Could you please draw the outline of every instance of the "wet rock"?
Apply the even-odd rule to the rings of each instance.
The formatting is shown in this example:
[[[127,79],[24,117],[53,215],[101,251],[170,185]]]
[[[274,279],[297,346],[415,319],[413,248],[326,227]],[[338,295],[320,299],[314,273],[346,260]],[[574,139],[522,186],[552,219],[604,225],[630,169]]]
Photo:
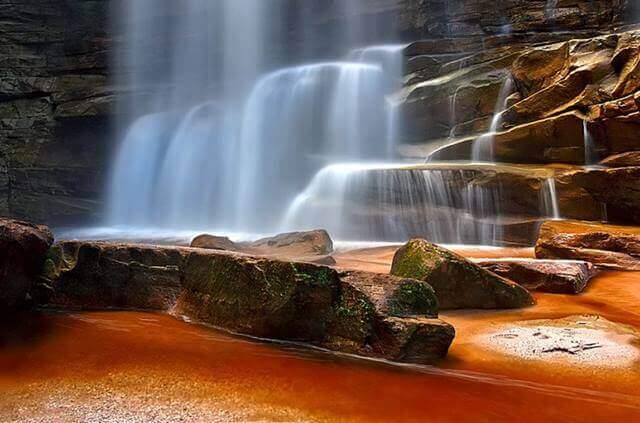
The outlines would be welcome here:
[[[573,172],[569,176],[575,185],[584,189],[597,201],[605,205],[608,213],[608,218],[617,222],[640,223],[640,192],[638,188],[640,180],[640,167],[625,167],[619,168],[590,169]]]
[[[574,221],[551,221],[543,224],[541,228],[539,238],[535,247],[536,257],[547,259],[571,259],[588,261],[600,267],[622,270],[640,270],[640,228],[629,226],[619,226],[592,222]]]
[[[229,238],[204,234],[193,239],[190,247],[220,250],[233,251],[275,258],[292,259],[330,265],[336,263],[330,255],[333,251],[333,243],[327,232],[323,230],[314,230],[312,231],[285,233],[251,242],[234,243]]]
[[[578,294],[585,289],[589,281],[597,272],[594,265],[586,261],[563,260],[542,260],[506,258],[504,259],[478,259],[473,261],[480,266],[496,274],[514,281],[530,290],[553,293],[568,294]]]
[[[21,306],[26,302],[27,296],[34,285],[42,267],[49,247],[53,241],[53,235],[47,227],[9,219],[0,219],[0,307],[3,311]]]
[[[640,167],[640,151],[631,151],[629,152],[623,153],[610,156],[601,161],[601,165],[614,168],[623,167]]]
[[[533,304],[534,300],[526,289],[511,281],[485,270],[455,253],[421,239],[413,239],[397,251],[393,260],[391,274],[396,276],[412,278],[424,281],[433,287],[438,298],[440,309],[451,309],[474,308],[481,309],[514,308],[526,307]]]
[[[283,255],[295,256],[299,257],[330,254],[333,250],[333,243],[328,233],[324,230],[315,230],[311,231],[286,233],[258,240],[247,245],[247,250],[253,252],[262,252]]]
[[[217,250],[234,251],[238,251],[242,248],[240,246],[232,241],[227,237],[211,235],[207,234],[203,234],[198,236],[193,239],[190,246],[193,248],[199,248]]]
[[[392,360],[427,364],[445,356],[455,333],[453,327],[437,319],[437,301],[433,291],[426,283],[416,280],[363,272],[340,272],[329,267],[219,251],[178,247],[161,247],[121,244],[64,242],[54,246],[50,254],[53,258],[45,277],[50,279],[55,292],[43,303],[53,307],[149,309],[167,311],[243,334],[289,341],[303,342],[338,351]]]

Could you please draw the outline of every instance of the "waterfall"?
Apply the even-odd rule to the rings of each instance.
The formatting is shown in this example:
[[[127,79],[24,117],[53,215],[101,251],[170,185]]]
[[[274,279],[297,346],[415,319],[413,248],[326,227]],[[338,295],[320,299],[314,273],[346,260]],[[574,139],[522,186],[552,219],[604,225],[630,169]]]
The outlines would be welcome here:
[[[511,218],[502,207],[506,194],[500,184],[487,186],[473,181],[477,171],[472,168],[451,168],[435,165],[424,168],[415,168],[407,165],[388,163],[347,163],[329,165],[320,171],[305,190],[292,203],[281,225],[281,230],[299,230],[323,227],[339,239],[401,241],[414,236],[421,236],[435,242],[452,243],[471,243],[487,245],[499,245],[504,239],[504,224],[509,222]],[[550,178],[542,183],[538,195],[538,209],[530,211],[529,219],[559,217],[554,180]]]
[[[131,88],[132,95],[123,97],[121,106],[127,129],[115,157],[110,180],[108,217],[110,225],[186,229],[215,229],[262,232],[276,229],[290,204],[319,170],[328,164],[343,161],[390,160],[394,157],[399,118],[393,94],[402,87],[404,45],[393,44],[359,47],[355,44],[367,35],[358,13],[365,4],[358,0],[323,6],[323,10],[345,18],[340,36],[345,53],[343,59],[302,64],[280,63],[281,57],[294,56],[296,44],[290,45],[283,21],[290,18],[287,2],[280,0],[186,0],[179,5],[167,0],[137,0],[123,3],[120,19],[124,21],[126,30],[121,57],[121,84]],[[313,50],[325,41],[320,34],[303,35],[305,46]],[[317,30],[301,21],[300,28]],[[312,12],[318,7],[310,2],[307,6]]]
[[[493,143],[495,134],[501,129],[502,115],[507,106],[506,102],[509,95],[513,93],[514,87],[514,82],[512,76],[508,74],[501,86],[496,104],[490,127],[489,132],[482,135],[475,140],[472,147],[472,161],[477,162],[494,162],[494,147]]]
[[[560,220],[561,216],[556,188],[556,185],[554,177],[546,178],[545,184],[545,188],[542,193],[543,197],[542,202],[547,217],[550,217],[554,220]]]
[[[585,166],[596,166],[599,162],[598,154],[596,150],[594,141],[592,136],[588,128],[587,120],[583,120],[583,129],[584,151],[584,162]]]

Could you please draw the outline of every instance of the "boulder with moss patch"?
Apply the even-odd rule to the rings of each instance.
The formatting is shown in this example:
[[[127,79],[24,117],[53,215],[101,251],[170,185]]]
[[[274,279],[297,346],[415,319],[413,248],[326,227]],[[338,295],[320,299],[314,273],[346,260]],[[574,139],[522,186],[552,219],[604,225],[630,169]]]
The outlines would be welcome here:
[[[397,251],[394,257],[391,273],[396,276],[417,279],[428,283],[435,291],[441,309],[461,309],[468,308],[485,309],[518,308],[532,305],[534,301],[529,292],[520,285],[485,270],[466,259],[450,251],[422,239],[413,239]]]

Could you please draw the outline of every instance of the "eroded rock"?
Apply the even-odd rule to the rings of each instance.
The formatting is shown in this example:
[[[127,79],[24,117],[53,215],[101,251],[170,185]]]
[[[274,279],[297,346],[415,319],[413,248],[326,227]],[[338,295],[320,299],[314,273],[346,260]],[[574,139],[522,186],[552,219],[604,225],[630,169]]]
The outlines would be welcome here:
[[[7,308],[11,309],[21,306],[26,302],[27,297],[44,263],[49,246],[53,243],[53,236],[50,230],[45,226],[37,225],[15,220],[5,219],[0,219],[0,312]]]
[[[496,274],[514,281],[530,290],[554,293],[569,294],[578,294],[585,289],[589,281],[597,272],[594,265],[588,262],[573,260],[541,260],[514,258],[507,258],[503,259],[477,259],[472,261],[480,266]]]
[[[544,223],[541,228],[535,250],[537,258],[554,259],[571,259],[588,261],[600,267],[623,270],[640,270],[640,228],[629,226],[619,226],[592,222],[576,221],[550,221]]]
[[[453,309],[474,308],[481,309],[514,308],[526,307],[533,304],[534,300],[526,289],[515,283],[483,269],[466,259],[450,251],[421,239],[413,239],[397,251],[393,260],[391,274],[402,277],[412,278],[424,281],[433,287],[440,305],[440,309]]]
[[[334,350],[392,360],[427,364],[445,356],[455,333],[453,327],[437,319],[437,300],[431,287],[422,281],[364,272],[340,272],[329,267],[219,251],[177,247],[161,247],[121,244],[64,242],[54,246],[51,265],[45,274],[52,282],[54,293],[43,303],[51,307],[108,308],[130,308],[166,311],[247,335],[307,343]]]

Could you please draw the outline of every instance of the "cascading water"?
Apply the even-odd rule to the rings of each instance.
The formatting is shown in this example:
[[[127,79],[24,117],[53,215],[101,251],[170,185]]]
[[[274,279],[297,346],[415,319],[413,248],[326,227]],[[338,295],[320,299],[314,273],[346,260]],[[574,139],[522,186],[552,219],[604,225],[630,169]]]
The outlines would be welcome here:
[[[475,243],[487,245],[498,245],[503,239],[503,225],[509,223],[510,217],[506,217],[502,206],[505,195],[502,185],[486,185],[476,182],[476,177],[483,172],[492,172],[492,165],[485,165],[481,170],[477,165],[453,167],[446,165],[429,165],[425,168],[389,163],[351,164],[330,165],[316,175],[305,191],[301,193],[291,205],[280,228],[312,229],[321,226],[342,239],[401,241],[413,236],[422,236],[436,242],[455,243]],[[528,211],[527,219],[559,218],[559,214],[554,178],[540,179],[540,186],[537,192],[537,206]]]
[[[494,151],[493,142],[495,134],[499,131],[502,121],[502,114],[506,108],[507,104],[506,104],[508,96],[513,93],[514,87],[513,78],[509,74],[504,81],[500,89],[489,131],[489,132],[482,135],[475,140],[472,147],[472,161],[477,162],[494,162]]]
[[[239,2],[235,0],[189,0],[183,9],[164,1],[141,0],[126,3],[124,12],[128,17],[124,81],[137,95],[124,101],[125,115],[138,117],[130,126],[115,161],[111,183],[109,219],[111,224],[182,229],[224,229],[265,232],[276,229],[290,203],[322,167],[339,161],[388,160],[394,156],[394,146],[399,119],[392,94],[401,87],[404,45],[382,45],[351,49],[343,60],[299,65],[268,72],[267,47],[286,50],[286,43],[277,37],[287,3],[280,0]],[[336,14],[346,16],[343,38],[347,47],[362,37],[363,28],[358,24],[357,11],[361,1],[338,3]],[[170,53],[159,72],[154,65],[163,58],[147,55],[168,39],[173,43],[167,46]]]
[[[587,120],[583,120],[583,129],[584,151],[584,160],[585,166],[596,166],[599,160],[598,156],[593,138],[589,130]]]

